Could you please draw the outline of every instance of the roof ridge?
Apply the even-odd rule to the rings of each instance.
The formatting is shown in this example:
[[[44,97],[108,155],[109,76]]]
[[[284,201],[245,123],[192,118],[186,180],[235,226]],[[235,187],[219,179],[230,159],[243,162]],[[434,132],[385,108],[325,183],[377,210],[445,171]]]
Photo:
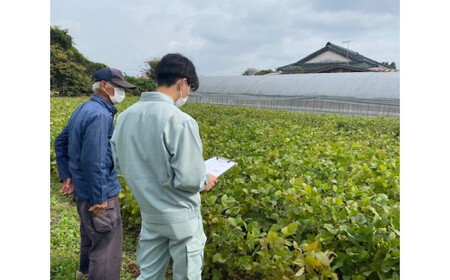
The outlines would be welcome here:
[[[381,63],[366,57],[362,55],[355,51],[350,50],[350,49],[339,46],[330,42],[327,42],[326,46],[329,46],[333,48],[337,51],[344,55],[348,55],[357,60],[361,62],[363,62],[371,64],[376,64],[376,66],[381,65]]]
[[[328,47],[329,46],[333,48],[343,52],[345,53],[350,52],[350,53],[359,54],[358,52],[354,51],[344,47],[342,47],[338,45],[334,44],[330,42],[327,42],[326,46]]]

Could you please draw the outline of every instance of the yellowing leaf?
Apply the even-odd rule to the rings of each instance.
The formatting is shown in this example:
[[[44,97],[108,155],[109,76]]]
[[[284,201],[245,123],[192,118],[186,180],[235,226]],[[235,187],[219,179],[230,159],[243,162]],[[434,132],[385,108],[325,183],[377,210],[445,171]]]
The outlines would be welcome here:
[[[282,233],[286,236],[289,236],[293,234],[297,231],[298,226],[298,222],[293,222],[295,223],[290,223],[289,225],[281,229]]]
[[[321,267],[321,262],[311,256],[306,256],[304,259],[306,265],[311,267],[313,268],[317,268]]]
[[[299,266],[299,267],[303,267],[305,264],[303,257],[300,255],[292,262],[295,264]]]
[[[330,262],[328,258],[325,253],[321,252],[312,252],[311,255],[312,255],[318,260],[326,267],[328,267],[330,266]]]
[[[270,244],[273,244],[277,238],[278,236],[278,234],[274,232],[270,231],[269,232],[267,236],[267,239]]]
[[[306,246],[306,251],[312,251],[317,249],[319,244],[318,241],[314,241],[316,242],[311,243]]]
[[[262,248],[267,249],[268,241],[267,237],[262,238],[260,239],[260,243],[262,247]]]
[[[273,243],[270,244],[274,247],[282,247],[284,246],[286,242],[285,241],[282,237],[277,237]]]

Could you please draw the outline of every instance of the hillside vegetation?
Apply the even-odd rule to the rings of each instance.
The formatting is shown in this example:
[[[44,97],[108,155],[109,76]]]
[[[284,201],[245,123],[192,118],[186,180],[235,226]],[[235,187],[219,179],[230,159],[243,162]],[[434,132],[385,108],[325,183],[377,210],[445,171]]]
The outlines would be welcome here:
[[[90,95],[92,91],[93,75],[97,70],[109,66],[103,63],[93,62],[87,59],[82,53],[78,51],[74,44],[73,40],[66,29],[62,29],[53,25],[50,29],[50,87],[52,96],[81,96]],[[150,91],[155,89],[155,82],[147,78],[127,76],[124,72],[124,79],[135,85],[137,89],[129,91],[129,94],[138,95],[143,91]]]

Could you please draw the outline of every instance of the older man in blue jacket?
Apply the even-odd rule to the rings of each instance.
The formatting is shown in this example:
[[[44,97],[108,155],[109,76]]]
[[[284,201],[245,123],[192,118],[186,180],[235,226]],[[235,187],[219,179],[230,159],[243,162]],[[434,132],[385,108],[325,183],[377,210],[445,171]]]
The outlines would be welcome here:
[[[120,273],[122,246],[122,224],[118,196],[121,189],[114,166],[110,143],[114,128],[113,122],[117,109],[113,106],[122,101],[125,96],[125,88],[135,88],[135,86],[125,81],[120,70],[112,68],[104,68],[97,71],[94,75],[93,94],[90,100],[79,106],[72,114],[69,121],[55,141],[55,151],[60,180],[64,184],[60,192],[64,194],[74,194],[80,221],[81,244],[80,249],[80,265],[76,275],[76,279],[82,279],[86,278],[100,280],[120,280]]]

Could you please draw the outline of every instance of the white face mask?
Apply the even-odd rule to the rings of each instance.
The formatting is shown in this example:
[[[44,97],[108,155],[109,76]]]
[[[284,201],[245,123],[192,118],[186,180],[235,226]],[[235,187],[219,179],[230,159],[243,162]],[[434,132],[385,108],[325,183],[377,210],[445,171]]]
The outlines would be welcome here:
[[[114,87],[109,84],[108,84],[109,86],[114,88],[114,95],[109,97],[111,98],[110,99],[113,104],[117,104],[121,102],[122,102],[125,97],[125,89],[120,87]]]
[[[182,98],[182,92],[180,89],[180,97],[175,103],[175,105],[179,108],[184,105],[187,101],[188,100],[188,96],[187,96],[184,98]]]

